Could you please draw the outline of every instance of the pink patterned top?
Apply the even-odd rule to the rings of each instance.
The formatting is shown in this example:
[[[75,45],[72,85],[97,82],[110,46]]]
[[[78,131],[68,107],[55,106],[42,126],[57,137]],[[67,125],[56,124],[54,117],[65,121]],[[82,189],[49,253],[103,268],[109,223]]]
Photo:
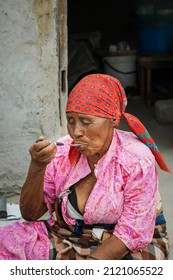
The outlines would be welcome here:
[[[95,168],[95,174],[97,181],[90,195],[85,207],[84,220],[85,224],[95,224],[99,223],[110,224],[116,224],[114,228],[113,234],[123,241],[130,250],[134,252],[149,244],[152,239],[155,224],[157,203],[158,183],[158,176],[156,166],[155,159],[149,148],[140,141],[133,133],[123,131],[116,129],[114,133],[113,140],[109,149],[105,155],[99,160]],[[81,179],[88,175],[91,171],[85,156],[81,155],[75,167],[71,166],[68,158],[69,146],[58,147],[58,152],[53,160],[48,166],[45,175],[44,194],[45,192],[45,202],[49,210],[51,216],[49,222],[53,224],[52,206],[55,199],[61,192],[68,188]],[[66,208],[67,196],[63,196],[62,213],[65,221],[69,224],[75,224],[75,220],[66,216]],[[67,143],[73,141],[69,136],[65,136],[59,140]]]

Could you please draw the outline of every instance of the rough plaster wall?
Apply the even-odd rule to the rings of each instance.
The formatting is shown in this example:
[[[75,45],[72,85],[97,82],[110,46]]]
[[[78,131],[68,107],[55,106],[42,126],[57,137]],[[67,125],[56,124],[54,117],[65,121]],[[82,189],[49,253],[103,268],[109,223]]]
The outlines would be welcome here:
[[[58,69],[59,71],[58,58],[56,24],[57,0],[4,0],[0,0],[0,160],[0,191],[6,191],[9,193],[19,193],[22,185],[26,176],[30,158],[28,150],[31,145],[39,135],[43,135],[53,140],[65,134],[65,128],[59,125],[59,108],[58,103],[59,99],[58,78]]]

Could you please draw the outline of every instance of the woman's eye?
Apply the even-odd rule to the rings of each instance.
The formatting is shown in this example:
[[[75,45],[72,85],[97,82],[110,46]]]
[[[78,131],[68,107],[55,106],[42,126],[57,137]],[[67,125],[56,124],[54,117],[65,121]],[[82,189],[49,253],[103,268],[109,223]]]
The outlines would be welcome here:
[[[72,118],[71,118],[67,119],[68,126],[69,125],[73,126],[76,125],[85,125],[86,126],[91,124],[91,121],[87,119],[81,119],[77,121],[76,121]]]
[[[67,120],[68,124],[73,125],[74,124],[74,120],[73,119],[69,119]]]
[[[92,123],[90,121],[86,120],[81,120],[81,123],[85,125],[90,125]]]

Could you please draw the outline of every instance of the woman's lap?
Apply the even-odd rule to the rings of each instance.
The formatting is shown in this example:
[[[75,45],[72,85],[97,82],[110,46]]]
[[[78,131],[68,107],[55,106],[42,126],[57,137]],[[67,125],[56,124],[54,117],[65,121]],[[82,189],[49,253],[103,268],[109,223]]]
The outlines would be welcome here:
[[[96,247],[99,246],[99,243],[92,240],[90,235],[86,235],[79,238],[75,237],[67,231],[67,236],[65,232],[64,236],[58,233],[58,235],[50,234],[51,246],[50,252],[49,259],[60,259],[64,260],[73,259],[84,259],[95,250]],[[140,251],[132,253],[132,252],[127,255],[122,259],[127,260],[164,260],[168,258],[169,250],[169,242],[166,230],[166,224],[156,225],[152,241],[151,243]]]
[[[60,232],[56,235],[50,233],[48,237],[47,229],[44,222],[39,221],[37,222],[16,222],[8,226],[4,227],[0,227],[0,259],[3,260],[23,260],[28,259],[32,260],[61,259],[85,259],[88,255],[92,253],[99,244],[98,242],[92,239],[90,234],[86,234],[80,238],[76,238],[70,231],[63,230],[62,235]],[[163,260],[168,258],[169,250],[169,242],[166,231],[166,224],[156,225],[152,242],[147,246],[141,250],[133,253],[129,253],[124,259],[129,260]]]

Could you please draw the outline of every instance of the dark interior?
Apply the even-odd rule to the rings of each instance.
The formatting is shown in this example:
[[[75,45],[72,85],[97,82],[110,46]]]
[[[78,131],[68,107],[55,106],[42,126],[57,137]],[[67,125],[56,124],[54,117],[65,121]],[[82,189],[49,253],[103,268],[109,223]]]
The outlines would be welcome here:
[[[121,0],[123,1],[107,0],[106,2],[97,0],[68,0],[68,70],[69,90],[74,86],[79,79],[89,73],[95,73],[100,72],[105,73],[105,66],[102,59],[106,56],[118,57],[122,55],[126,57],[135,53],[136,57],[136,81],[134,86],[126,87],[134,94],[140,94],[141,86],[140,66],[139,59],[141,55],[158,56],[169,55],[171,58],[169,65],[159,64],[159,67],[152,72],[152,85],[162,83],[161,85],[157,85],[157,90],[162,88],[161,98],[169,98],[172,94],[172,75],[173,61],[171,56],[173,55],[173,0]],[[157,98],[161,97],[157,93]],[[114,49],[116,46],[116,53]]]

